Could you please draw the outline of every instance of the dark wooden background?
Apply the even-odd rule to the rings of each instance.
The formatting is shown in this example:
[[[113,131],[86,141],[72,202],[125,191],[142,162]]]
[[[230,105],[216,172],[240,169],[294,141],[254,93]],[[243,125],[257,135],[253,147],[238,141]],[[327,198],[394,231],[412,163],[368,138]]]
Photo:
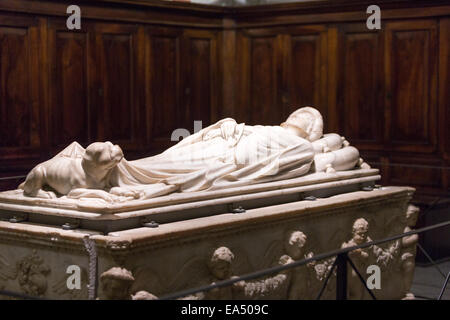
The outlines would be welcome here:
[[[122,146],[128,160],[159,153],[174,143],[169,140],[173,129],[185,128],[192,132],[194,120],[201,120],[204,127],[226,116],[250,124],[279,124],[296,108],[306,105],[318,107],[326,121],[326,131],[343,134],[373,167],[380,168],[384,185],[409,185],[417,188],[415,201],[425,209],[431,206],[440,214],[424,216],[422,225],[450,217],[447,210],[450,199],[450,104],[449,82],[450,6],[447,1],[377,1],[382,13],[382,30],[368,30],[366,8],[373,1],[340,1],[296,3],[254,7],[228,8],[171,2],[137,0],[132,2],[107,0],[77,1],[82,11],[81,31],[70,31],[66,27],[68,1],[0,0],[0,190],[15,188],[32,166],[49,158],[75,140],[86,146],[91,142],[110,140]],[[436,256],[450,247],[448,243],[437,249]]]

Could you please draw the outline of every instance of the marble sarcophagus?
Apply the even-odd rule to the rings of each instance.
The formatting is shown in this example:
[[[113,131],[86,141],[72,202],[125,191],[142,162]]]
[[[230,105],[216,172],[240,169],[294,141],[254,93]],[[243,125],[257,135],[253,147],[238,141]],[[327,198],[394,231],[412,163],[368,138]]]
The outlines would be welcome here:
[[[358,151],[339,135],[322,133],[322,118],[314,108],[301,108],[279,127],[248,126],[226,119],[204,129],[157,156],[130,162],[125,160],[119,147],[108,143],[96,143],[85,149],[74,143],[54,158],[36,167],[18,189],[0,193],[0,290],[53,299],[150,299],[181,290],[200,286],[276,265],[285,264],[321,253],[402,233],[415,224],[418,209],[408,204],[415,189],[407,187],[382,187],[375,184],[380,178],[378,169],[372,169],[360,159]],[[330,258],[264,278],[238,282],[229,287],[188,296],[184,299],[315,299],[333,262]],[[378,298],[399,299],[412,296],[409,292],[413,272],[417,236],[349,253],[350,257],[363,275],[367,275],[367,267],[375,265],[381,270],[380,287],[373,290]],[[348,296],[353,299],[364,299],[368,297],[355,275],[350,271]],[[335,280],[333,275],[323,298],[334,298]]]

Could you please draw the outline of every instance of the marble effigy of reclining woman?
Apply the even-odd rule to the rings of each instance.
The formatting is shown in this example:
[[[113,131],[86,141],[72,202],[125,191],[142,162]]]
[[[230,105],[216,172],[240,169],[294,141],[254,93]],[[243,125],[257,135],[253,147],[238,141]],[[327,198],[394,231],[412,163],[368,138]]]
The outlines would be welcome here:
[[[186,192],[214,190],[293,178],[316,172],[332,173],[336,171],[349,170],[356,167],[369,168],[362,160],[357,149],[349,145],[345,139],[337,134],[323,134],[323,120],[320,112],[311,107],[303,107],[292,113],[285,122],[278,126],[247,125],[243,123],[238,124],[234,119],[226,118],[184,139],[160,154],[133,161],[126,160],[120,147],[109,142],[97,142],[90,145],[85,149],[75,142],[53,158],[35,167],[28,175],[25,181],[19,188],[24,190],[24,196],[44,198],[56,198],[64,195],[70,198],[98,198],[108,201],[115,201],[119,199],[147,199],[176,192]]]

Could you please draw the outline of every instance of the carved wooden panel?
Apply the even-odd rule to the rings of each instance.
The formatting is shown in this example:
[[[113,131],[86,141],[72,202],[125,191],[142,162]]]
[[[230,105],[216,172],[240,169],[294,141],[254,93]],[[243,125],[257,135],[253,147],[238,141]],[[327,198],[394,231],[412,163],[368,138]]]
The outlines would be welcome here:
[[[237,46],[238,58],[238,79],[239,83],[238,98],[238,120],[243,121],[249,124],[280,124],[284,119],[284,115],[282,103],[280,98],[281,70],[281,63],[280,46],[281,36],[272,30],[249,30],[239,34]]]
[[[251,40],[251,50],[250,54],[251,68],[250,93],[251,96],[250,107],[252,111],[250,115],[250,122],[253,124],[276,124],[280,122],[280,111],[282,111],[278,98],[277,89],[278,84],[277,77],[277,65],[276,44],[277,37],[265,37],[255,38]]]
[[[39,41],[37,20],[28,18],[0,16],[0,138],[0,159],[34,157],[37,153],[41,142],[39,102],[39,53]]]
[[[385,71],[386,95],[385,99],[386,109],[386,141],[390,142],[394,150],[429,152],[436,152],[437,136],[436,115],[437,107],[437,37],[436,22],[431,20],[421,20],[408,22],[394,22],[386,24],[386,41],[385,45],[386,59]]]
[[[322,114],[325,120],[327,116],[326,91],[326,64],[327,46],[325,28],[324,26],[305,27],[287,28],[284,31],[289,33],[284,37],[283,46],[283,51],[284,55],[283,68],[284,77],[283,78],[282,101],[284,109],[283,119],[285,118],[292,112],[302,106],[315,106]]]
[[[202,121],[203,127],[210,125],[217,112],[217,92],[218,88],[217,61],[218,57],[217,52],[217,36],[215,32],[194,30],[186,29],[183,35],[183,46],[182,51],[183,57],[181,61],[183,74],[182,95],[183,116],[181,120],[183,127],[187,129],[192,133],[194,128],[194,121]]]
[[[353,144],[364,149],[383,149],[383,126],[384,120],[382,94],[381,96],[382,85],[383,55],[381,34],[377,32],[369,32],[364,26],[356,25],[346,25],[341,28],[339,37],[338,62],[337,115],[340,121],[340,132]]]
[[[238,110],[239,118],[251,124],[279,124],[285,120],[289,114],[301,106],[311,105],[319,109],[326,118],[327,114],[326,89],[326,66],[327,42],[325,26],[298,26],[289,28],[281,27],[270,29],[251,29],[240,32],[237,37],[238,75]]]
[[[439,119],[439,137],[441,149],[443,152],[443,156],[445,160],[444,165],[445,166],[444,173],[444,188],[448,191],[450,191],[450,115],[450,92],[449,88],[450,80],[450,18],[440,20],[440,35],[439,46],[440,50],[439,57],[439,113],[438,111]]]
[[[92,54],[92,49],[89,40],[90,35],[86,30],[84,25],[82,31],[78,32],[68,31],[65,25],[65,21],[51,21],[48,36],[49,50],[49,61],[53,62],[50,66],[50,100],[49,115],[50,119],[49,124],[49,135],[51,147],[55,149],[60,149],[75,141],[86,144],[95,139],[90,121],[91,119],[91,110],[92,106],[89,97],[89,88],[92,80],[89,76],[89,61]]]
[[[180,101],[180,53],[181,35],[179,30],[176,29],[172,30],[162,30],[158,33],[153,29],[147,43],[149,56],[146,62],[148,65],[148,74],[149,82],[146,89],[149,91],[149,100],[146,106],[148,119],[147,123],[150,141],[159,140],[165,142],[169,141],[173,130],[181,125],[180,120],[182,112]]]
[[[135,102],[135,76],[136,70],[135,66],[137,39],[137,31],[135,27],[119,25],[98,24],[96,27],[96,48],[95,69],[98,82],[94,93],[97,104],[95,110],[98,127],[98,140],[111,140],[122,145],[127,149],[134,149],[139,148],[137,131],[138,127],[138,108]]]
[[[440,137],[440,144],[444,154],[444,157],[450,165],[450,89],[449,91],[450,83],[450,18],[440,20],[440,35],[439,46],[440,50],[439,57],[439,116],[440,121],[439,125],[441,129],[439,133]]]

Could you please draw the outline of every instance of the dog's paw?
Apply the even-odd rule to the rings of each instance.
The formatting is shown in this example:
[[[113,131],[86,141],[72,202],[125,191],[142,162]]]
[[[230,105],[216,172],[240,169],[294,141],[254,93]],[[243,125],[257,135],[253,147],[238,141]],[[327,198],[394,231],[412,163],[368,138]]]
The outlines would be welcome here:
[[[142,191],[133,191],[133,195],[134,199],[140,199],[144,197],[145,193]]]
[[[135,199],[139,199],[143,197],[144,193],[142,191],[130,190],[129,191],[123,194],[123,196]]]
[[[117,195],[111,194],[102,194],[99,198],[107,203],[112,204],[122,202],[123,197]]]
[[[111,187],[110,193],[117,196],[128,198],[138,199],[142,197],[143,196],[143,192],[141,191],[131,190],[118,187],[113,187],[112,189]]]
[[[56,199],[58,198],[56,194],[54,192],[50,191],[45,191],[41,190],[41,193],[40,191],[38,195],[40,198],[49,199]]]

